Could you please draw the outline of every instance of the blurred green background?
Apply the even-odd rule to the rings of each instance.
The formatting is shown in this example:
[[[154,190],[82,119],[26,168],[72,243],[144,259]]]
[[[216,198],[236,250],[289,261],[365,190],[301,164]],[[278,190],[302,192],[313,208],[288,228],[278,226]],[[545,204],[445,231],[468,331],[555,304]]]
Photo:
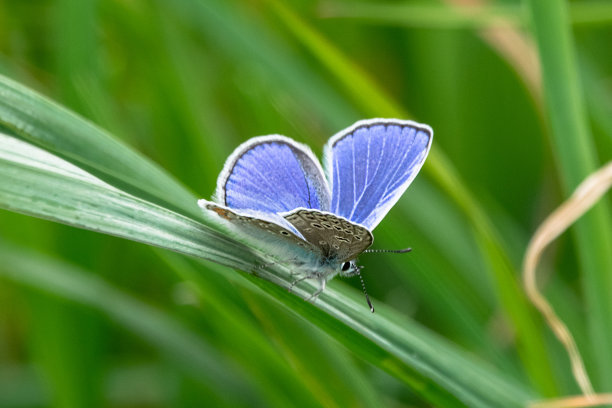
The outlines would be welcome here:
[[[406,194],[375,231],[375,248],[413,247],[410,255],[362,255],[367,288],[375,303],[387,304],[543,396],[577,393],[564,352],[537,316],[554,376],[547,382],[537,368],[528,368],[511,318],[514,291],[495,278],[476,220],[484,213],[499,240],[517,283],[522,256],[530,236],[542,219],[565,198],[575,183],[567,182],[550,104],[541,85],[538,58],[526,5],[517,1],[480,2],[485,8],[467,10],[458,1],[371,3],[343,1],[207,0],[3,0],[0,4],[0,72],[53,99],[109,131],[156,162],[201,198],[210,198],[223,163],[236,146],[252,136],[281,133],[311,146],[319,156],[327,138],[361,118],[399,116],[430,124],[435,132],[433,160],[446,163],[453,180],[438,171],[441,167],[428,162]],[[343,345],[260,293],[235,284],[234,271],[124,240],[4,211],[0,211],[0,251],[8,268],[12,259],[26,260],[41,274],[70,270],[62,279],[92,291],[91,303],[72,298],[43,280],[28,284],[0,276],[0,407],[427,406],[418,393],[380,368],[359,360]],[[595,162],[603,163],[612,157],[612,11],[610,3],[577,2],[568,7],[580,83]],[[597,364],[601,343],[593,342],[592,300],[578,255],[577,238],[567,234],[549,252],[542,270],[545,292],[575,336],[597,389],[611,391],[610,380]],[[187,343],[201,354],[179,359],[156,344],[156,332],[116,315],[103,299],[108,289],[162,332],[180,325],[175,344]],[[220,356],[226,376],[212,381],[202,374],[200,360],[210,353]],[[358,279],[331,283],[358,287]],[[476,216],[469,200],[479,204]]]

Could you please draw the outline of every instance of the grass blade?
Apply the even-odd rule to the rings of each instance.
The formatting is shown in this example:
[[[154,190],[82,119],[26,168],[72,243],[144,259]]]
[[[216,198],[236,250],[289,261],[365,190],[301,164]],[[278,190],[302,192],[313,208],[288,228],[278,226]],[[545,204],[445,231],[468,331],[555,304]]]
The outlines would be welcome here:
[[[248,270],[256,263],[252,254],[255,249],[250,250],[188,218],[120,191],[62,160],[23,141],[4,135],[0,144],[0,171],[4,176],[0,181],[0,207],[131,239]],[[507,378],[479,362],[463,355],[459,350],[383,308],[377,315],[371,316],[363,306],[361,296],[341,285],[340,291],[329,288],[317,302],[318,309],[286,291],[292,282],[291,271],[279,264],[258,271],[258,276],[283,287],[265,283],[263,279],[252,277],[254,283],[265,288],[266,293],[333,334],[353,351],[410,385],[427,400],[446,406],[489,406],[494,399],[501,406],[521,406],[531,395]],[[312,282],[303,282],[294,291],[304,299],[315,289]],[[358,301],[348,296],[358,296]]]
[[[465,213],[474,227],[477,239],[481,246],[482,255],[488,263],[495,282],[498,296],[505,311],[515,327],[521,358],[528,373],[543,393],[555,395],[556,386],[549,356],[544,342],[542,330],[537,326],[534,314],[516,279],[517,269],[509,257],[502,239],[493,224],[439,147],[434,146],[423,169],[432,176],[441,187]],[[278,0],[267,0],[271,7],[280,17],[290,31],[308,47],[311,51],[344,85],[346,90],[369,115],[375,117],[410,117],[407,113],[377,86],[372,80],[330,43],[289,8]]]
[[[520,4],[489,4],[458,6],[443,3],[434,4],[387,3],[383,2],[369,3],[361,2],[353,3],[329,1],[320,6],[322,17],[335,18],[352,18],[375,24],[387,24],[411,27],[446,29],[477,29],[510,25],[525,26],[529,18]],[[570,3],[570,19],[573,24],[590,25],[612,23],[612,6],[608,3],[599,1]]]
[[[167,209],[137,198],[114,188],[74,166],[40,149],[10,136],[0,134],[0,186],[0,207],[13,211],[133,240],[218,262],[230,266],[247,270],[255,263],[249,250],[199,223]],[[168,239],[169,234],[173,236],[172,244]]]
[[[81,167],[92,174],[137,196],[141,196],[158,203],[165,204],[186,214],[197,215],[199,211],[190,194],[173,179],[157,166],[126,146],[122,143],[94,125],[36,93],[5,77],[0,76],[0,125],[12,132],[14,136],[40,147]]]
[[[215,350],[198,336],[180,324],[173,318],[165,313],[139,301],[113,287],[99,277],[88,274],[72,266],[5,244],[0,244],[0,255],[5,262],[0,268],[0,277],[57,296],[92,307],[104,313],[123,326],[139,335],[163,353],[179,363],[177,366],[187,368],[193,374],[211,384],[224,396],[234,403],[248,405],[261,399],[241,370],[231,361],[223,357]]]
[[[251,285],[237,275],[231,282],[242,286],[228,285],[226,275],[218,266],[211,268],[214,274],[203,274],[200,265],[183,257],[160,250],[156,253],[177,274],[192,285],[199,298],[203,309],[216,316],[214,327],[221,337],[220,342],[235,349],[239,349],[249,366],[262,388],[264,384],[280,400],[277,405],[285,406],[289,405],[312,406],[318,402],[324,406],[362,406],[375,407],[381,405],[381,398],[353,362],[345,361],[350,359],[316,329],[299,319],[288,319],[287,312],[271,302],[265,302],[258,290],[254,293]],[[234,294],[248,301],[249,310],[240,307],[242,302],[227,302]],[[296,379],[302,380],[303,384],[296,384]],[[291,371],[301,373],[297,377]]]
[[[523,406],[534,397],[532,393],[524,389],[513,381],[493,373],[489,367],[461,353],[443,339],[433,336],[425,329],[405,319],[383,305],[377,305],[377,314],[366,314],[362,294],[356,291],[336,290],[333,286],[321,294],[316,303],[317,308],[288,293],[277,285],[273,285],[265,280],[249,277],[251,281],[299,315],[314,323],[361,357],[386,371],[407,384],[416,392],[436,406],[452,407],[457,406],[484,407],[496,406],[503,407],[516,407]],[[294,290],[302,296],[312,292],[314,286],[302,293],[304,287]],[[364,343],[364,338],[368,339],[371,344]],[[437,384],[441,384],[446,391],[440,389]],[[342,326],[337,325],[337,320],[343,322]]]
[[[579,183],[598,167],[595,151],[586,116],[581,88],[578,77],[566,3],[562,1],[550,1],[530,0],[528,3],[531,11],[534,34],[539,48],[546,102],[552,129],[553,143],[562,184],[566,194],[570,194]],[[612,273],[612,221],[610,215],[610,208],[605,200],[596,206],[578,222],[573,230],[577,243],[579,258],[583,275],[587,302],[589,323],[593,347],[597,356],[595,369],[600,387],[608,391],[612,389],[612,367],[608,363],[612,358],[612,297]]]

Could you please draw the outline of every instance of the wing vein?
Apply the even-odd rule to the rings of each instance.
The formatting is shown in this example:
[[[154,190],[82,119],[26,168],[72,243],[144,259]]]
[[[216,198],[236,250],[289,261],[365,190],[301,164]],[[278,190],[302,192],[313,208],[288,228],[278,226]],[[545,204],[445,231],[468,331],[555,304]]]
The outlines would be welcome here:
[[[358,199],[354,201],[354,205],[351,213],[348,219],[351,220],[355,212],[365,193],[369,188],[373,181],[371,181],[365,185]],[[376,179],[376,176],[380,167],[380,162],[381,164],[383,153],[384,155],[384,150],[386,142],[386,138],[383,138],[382,145],[380,152],[379,159],[377,162],[377,166],[375,172],[374,170],[373,180]]]
[[[382,195],[380,196],[384,197],[388,194],[389,190],[389,186],[390,187],[394,185],[393,180],[399,180],[399,178],[396,178],[396,174],[400,171],[402,165],[405,159],[412,149],[413,146],[416,139],[417,134],[415,131],[415,134],[410,144],[402,156],[402,157],[398,162],[398,164],[393,173],[391,177],[388,178],[388,182],[385,187],[385,189]]]
[[[309,195],[309,188],[307,180],[307,177],[303,169],[300,161],[293,151],[290,152],[298,165],[298,167],[302,174],[304,178],[304,180],[306,184],[306,188]],[[285,166],[284,171],[288,178],[292,180],[293,184],[298,192],[303,188],[299,185],[297,179],[292,177],[289,166]],[[302,194],[299,195],[302,196]]]
[[[357,202],[356,201],[356,194],[357,184],[355,168],[355,139],[354,135],[352,136],[351,137],[352,157],[352,161],[353,181],[353,203]]]
[[[339,209],[340,199],[339,197],[341,196],[340,192],[341,182],[340,184],[339,165],[338,158],[334,156],[334,179],[338,181],[339,182],[335,183],[337,187],[337,192],[336,197],[338,197],[336,201],[336,204],[334,209],[334,213],[338,213]]]

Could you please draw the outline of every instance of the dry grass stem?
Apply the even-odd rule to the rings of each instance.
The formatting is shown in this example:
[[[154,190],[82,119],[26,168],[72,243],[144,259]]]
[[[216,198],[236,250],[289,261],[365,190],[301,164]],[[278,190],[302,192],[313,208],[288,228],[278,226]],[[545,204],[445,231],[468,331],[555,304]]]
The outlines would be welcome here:
[[[595,395],[583,362],[572,335],[537,288],[536,275],[536,268],[542,254],[546,247],[594,205],[612,186],[612,161],[583,181],[568,200],[557,209],[542,223],[533,236],[527,249],[523,267],[523,276],[525,289],[530,300],[539,310],[557,337],[566,349],[570,359],[573,374],[584,396],[560,400],[556,400],[559,404],[549,401],[536,403],[532,407],[578,407],[593,406],[612,402],[612,395],[607,394]]]
[[[530,408],[570,408],[591,407],[612,404],[612,394],[595,394],[597,395],[586,396],[582,395],[556,399],[552,399],[545,401],[534,403],[530,405]]]

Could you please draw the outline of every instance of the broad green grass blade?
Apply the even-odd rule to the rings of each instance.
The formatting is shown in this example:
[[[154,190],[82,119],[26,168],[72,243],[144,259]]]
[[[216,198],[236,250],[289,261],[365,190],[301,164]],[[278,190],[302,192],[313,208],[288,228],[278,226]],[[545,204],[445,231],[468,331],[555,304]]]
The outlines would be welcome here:
[[[250,290],[232,285],[227,288],[227,274],[222,272],[218,266],[211,268],[215,273],[204,275],[199,267],[185,258],[159,249],[158,255],[182,278],[191,283],[199,297],[203,309],[218,317],[213,324],[221,337],[220,342],[240,351],[243,359],[251,362],[251,375],[258,377],[260,386],[266,385],[277,398],[284,398],[279,405],[312,406],[318,401],[323,406],[366,406],[370,407],[383,406],[381,397],[354,363],[348,362],[346,356],[309,324],[293,319],[287,319],[287,312],[279,310],[278,305],[271,302],[262,302],[262,296]],[[244,310],[239,304],[227,302],[228,298],[238,297],[249,299],[249,309],[255,312],[256,316]],[[295,375],[290,375],[290,371],[298,371],[306,387],[295,384]],[[237,276],[232,281],[244,285],[245,281]],[[308,390],[319,390],[314,393]],[[258,318],[260,325],[255,322]]]
[[[5,261],[0,268],[0,277],[57,296],[91,307],[102,312],[121,325],[137,334],[171,359],[177,362],[177,366],[187,369],[189,373],[215,386],[220,394],[233,402],[247,406],[256,401],[262,401],[250,382],[236,365],[230,360],[219,355],[217,351],[195,334],[167,314],[153,307],[139,301],[115,288],[100,278],[86,273],[70,265],[6,244],[0,244],[0,257]]]
[[[388,406],[389,402],[383,399],[381,393],[376,392],[377,386],[371,383],[371,379],[364,376],[362,371],[349,355],[345,353],[342,345],[329,341],[329,337],[321,331],[313,328],[312,324],[296,318],[292,313],[286,311],[285,307],[273,301],[261,301],[260,297],[245,290],[242,292],[250,307],[259,321],[266,336],[274,340],[277,347],[277,352],[285,359],[293,364],[299,372],[304,373],[303,379],[309,390],[314,390],[323,406],[340,408],[348,406],[383,407]]]
[[[528,4],[532,15],[533,30],[539,49],[546,103],[552,128],[553,144],[564,190],[568,196],[578,184],[599,166],[588,124],[581,86],[579,82],[567,7],[565,1],[545,0],[530,0]],[[595,356],[595,369],[600,387],[607,391],[612,390],[612,367],[609,363],[612,359],[612,276],[612,221],[608,202],[603,200],[577,222],[573,231],[577,244],[587,302],[589,325]]]
[[[191,219],[146,201],[134,197],[107,184],[65,161],[25,142],[7,135],[0,134],[0,185],[0,207],[13,211],[133,240],[218,262],[230,266],[247,270],[253,265],[254,261],[248,250],[220,234]]]
[[[325,77],[312,68],[308,58],[293,53],[287,45],[269,34],[278,34],[258,15],[253,15],[243,5],[213,1],[203,2],[182,0],[165,4],[170,15],[177,13],[181,22],[201,35],[201,39],[205,41],[211,36],[218,40],[214,42],[221,55],[230,54],[230,58],[240,58],[240,66],[259,67],[258,71],[271,85],[255,94],[259,97],[271,87],[282,96],[291,95],[289,100],[299,104],[299,111],[293,116],[287,115],[279,124],[272,127],[267,125],[266,129],[282,133],[285,120],[293,124],[290,136],[312,141],[314,136],[319,137],[332,134],[356,118],[356,114],[346,114],[353,109],[347,98],[329,98],[330,89],[334,89],[334,81],[321,82]],[[432,290],[429,296],[422,296],[423,307],[435,313],[439,328],[450,320],[454,328],[474,321],[473,316],[468,315],[464,307],[452,308],[447,305],[463,305],[462,294],[452,290],[452,283],[439,279],[443,286],[429,285]],[[257,117],[256,123],[278,120],[269,118],[275,110],[276,102],[256,99],[247,114]],[[466,329],[481,342],[490,341],[489,333],[483,330],[474,331],[475,326],[483,327],[487,322],[479,321]],[[403,219],[405,215],[396,211],[386,216],[387,223],[392,224]],[[317,121],[300,122],[299,118],[312,116],[303,112],[317,112]],[[324,133],[317,127],[327,116],[332,123]],[[432,269],[432,265],[424,265],[422,276]],[[475,351],[480,354],[485,348],[476,346],[472,341]],[[314,149],[324,141],[321,137],[320,142],[310,143]],[[437,302],[443,295],[451,302]],[[377,239],[385,228],[377,229]],[[447,240],[445,248],[455,245]],[[257,42],[249,42],[248,38],[257,38]],[[220,137],[211,133],[212,141]],[[482,310],[491,311],[490,304]],[[426,285],[415,285],[424,289]],[[409,214],[408,219],[416,217]],[[318,76],[321,80],[312,80]],[[471,234],[469,227],[466,233]]]
[[[409,321],[383,305],[378,306],[375,314],[364,314],[365,304],[360,292],[327,288],[316,301],[317,308],[288,293],[280,287],[248,275],[251,281],[294,311],[328,333],[347,348],[409,385],[413,390],[436,406],[452,407],[456,406],[485,407],[495,406],[504,407],[524,406],[527,402],[534,399],[534,395],[508,378],[502,379],[488,367],[459,352],[444,340],[434,336],[425,329]],[[303,296],[310,294],[314,287],[304,292],[301,286],[293,291]],[[437,384],[441,384],[449,393],[440,390]],[[337,325],[337,320],[343,321],[346,326]],[[374,342],[364,341],[364,337]]]
[[[190,255],[212,260],[222,264],[249,270],[256,264],[252,252],[211,231],[196,221],[132,196],[114,188],[60,158],[8,135],[3,135],[0,144],[0,173],[4,176],[0,181],[0,206],[11,210],[131,239]],[[521,406],[531,395],[500,374],[463,354],[459,350],[383,308],[375,316],[369,313],[359,295],[359,302],[347,296],[354,291],[328,289],[317,301],[318,309],[286,291],[293,279],[288,269],[279,264],[257,271],[258,276],[284,286],[265,285],[263,279],[253,277],[255,283],[262,285],[267,293],[331,333],[350,349],[410,385],[427,400],[446,406],[490,406],[491,401],[497,401],[498,406]],[[315,289],[313,282],[303,282],[294,291],[304,299]]]
[[[49,396],[55,407],[102,407],[104,403],[104,376],[107,366],[104,357],[110,338],[108,325],[99,314],[37,291],[25,291],[30,321],[29,333],[31,340],[28,344],[32,358],[42,373]],[[98,22],[96,0],[85,0],[77,2],[59,0],[49,14],[50,42],[56,49],[52,72],[58,80],[54,89],[60,101],[75,111],[92,117],[91,105],[82,102],[93,99],[80,92],[84,89],[99,89],[99,59],[95,56],[98,50],[97,33]],[[63,229],[52,226],[47,236],[59,244],[58,252],[65,256],[71,251],[78,252],[86,242],[74,243],[74,234],[65,235]]]
[[[95,176],[137,196],[177,209],[183,213],[193,215],[199,213],[192,196],[174,180],[157,166],[132,150],[126,148],[124,144],[89,122],[79,117],[51,101],[5,77],[0,76],[0,124],[21,139],[40,147],[81,167]]]
[[[438,145],[434,145],[423,170],[431,175],[441,187],[465,213],[474,227],[477,240],[481,246],[481,250],[496,283],[497,294],[505,311],[515,327],[521,358],[528,373],[541,391],[549,395],[555,395],[556,387],[549,354],[545,344],[541,328],[537,326],[535,315],[517,281],[517,271],[506,251],[504,242],[492,222],[469,190]],[[321,35],[313,29],[291,9],[278,0],[266,0],[286,25],[287,29],[305,44],[312,52],[346,87],[346,91],[370,116],[395,117],[410,117],[405,111],[378,87],[374,81]]]
[[[237,274],[229,275],[231,284],[228,285],[227,279],[229,271],[224,272],[222,267],[216,266],[202,274],[202,266],[183,257],[158,249],[157,254],[169,266],[171,270],[187,282],[194,292],[203,311],[216,317],[206,319],[210,331],[216,333],[216,342],[230,349],[242,362],[251,377],[256,378],[260,391],[278,406],[316,406],[320,396],[311,394],[300,382],[300,377],[295,375],[295,369],[278,352],[277,348],[255,323],[255,319],[242,307],[242,303],[227,301],[239,297],[239,288],[235,283],[244,285],[244,280]]]
[[[262,73],[274,88],[278,88],[282,95],[288,92],[300,105],[300,111],[295,116],[303,117],[302,111],[316,111],[318,115],[329,117],[334,125],[329,127],[329,135],[350,123],[355,116],[346,116],[351,105],[347,98],[329,99],[329,90],[337,81],[331,80],[328,85],[311,79],[318,73],[310,67],[309,59],[294,54],[275,38],[268,35],[268,22],[254,16],[242,7],[228,2],[222,4],[215,1],[203,2],[181,0],[168,5],[168,12],[173,13],[179,10],[185,25],[194,25],[193,29],[205,40],[211,35],[218,39],[218,46],[223,54],[229,53],[233,59],[238,55],[242,65],[255,66],[263,65]],[[412,275],[404,263],[402,270],[417,284],[411,286],[419,289],[423,309],[435,314],[431,320],[436,329],[446,330],[445,323],[450,321],[455,334],[462,332],[476,341],[468,342],[476,353],[482,356],[487,346],[480,347],[476,344],[491,343],[490,332],[481,329],[487,325],[487,316],[482,321],[483,313],[478,314],[477,321],[464,305],[468,305],[477,300],[460,291],[453,290],[453,281],[444,279],[442,272],[434,285],[416,281],[429,281],[429,271],[437,269],[438,264],[429,259],[422,264],[422,273]],[[290,135],[312,140],[313,135],[321,135],[320,129],[312,129],[310,122],[297,122],[293,115],[286,118],[295,125]],[[448,234],[444,234],[445,243],[434,250],[438,257],[446,257],[449,265],[455,261],[449,248],[460,248],[463,243],[449,240]],[[420,217],[413,212],[404,213],[395,209],[386,218],[387,225],[399,224]],[[256,100],[249,114],[258,118],[270,116],[270,109],[261,109],[260,105],[266,103]],[[457,235],[472,236],[472,228],[468,226],[464,231],[457,231]],[[376,230],[377,242],[384,243],[377,238],[385,234],[384,224]],[[487,280],[488,286],[486,292],[491,293],[491,283],[481,275],[477,277],[479,284]],[[479,310],[489,313],[494,307],[490,301]],[[247,38],[257,38],[257,42],[247,42]],[[460,274],[467,272],[454,265]],[[418,236],[414,242],[423,242]],[[438,302],[438,298],[444,298],[445,302]],[[313,101],[317,101],[314,106],[308,106]],[[406,245],[405,241],[395,245]],[[467,336],[461,336],[459,343]],[[483,272],[481,267],[476,272]],[[211,137],[218,138],[214,133]],[[309,75],[303,75],[309,70]],[[414,185],[410,190],[412,195]]]
[[[336,129],[351,122],[351,106],[344,100],[336,96],[330,99],[329,87],[308,70],[308,65],[294,55],[287,51],[287,47],[270,35],[261,35],[267,31],[259,25],[254,24],[226,3],[209,2],[205,3],[186,1],[172,3],[175,7],[168,7],[170,12],[178,8],[195,27],[196,32],[201,32],[209,36],[219,36],[223,51],[230,53],[232,58],[253,58],[248,61],[265,63],[274,81],[281,81],[279,87],[286,88],[293,94],[304,95],[304,99],[312,103],[315,111],[322,116],[328,116],[334,124],[332,128]],[[440,322],[451,320],[460,329],[464,322],[470,322],[469,330],[479,341],[488,340],[486,331],[475,332],[473,328],[479,325],[485,326],[486,322],[473,322],[473,317],[467,314],[466,308],[447,308],[446,304],[435,301],[438,296],[450,294],[453,298],[450,305],[462,305],[459,292],[450,290],[451,283],[439,278],[445,287],[438,290],[437,286],[431,286],[435,290],[426,300],[429,305],[433,305]],[[140,20],[149,21],[149,12],[135,14],[133,9],[117,3],[104,3],[104,9],[109,13],[127,20],[126,24],[135,29],[140,28]],[[164,69],[159,75],[150,77],[150,82],[163,85],[167,92],[174,97],[181,99],[181,93],[177,91],[169,92],[178,85],[176,80],[168,79],[169,73]],[[186,123],[191,122],[184,111],[180,119],[166,119],[172,122]],[[210,112],[206,107],[191,106],[182,110]],[[175,112],[174,108],[164,110],[160,106],[159,113],[153,116],[168,116],[168,112]],[[248,38],[258,37],[257,50],[250,46]],[[165,142],[162,148],[166,153],[176,148],[169,148],[174,144]],[[164,55],[157,47],[153,54],[163,59]],[[133,32],[118,33],[128,39],[132,38]],[[210,180],[214,180],[216,169],[205,177]],[[207,136],[218,139],[219,134],[214,132]],[[191,125],[189,131],[200,131]],[[175,47],[173,55],[182,48]],[[486,348],[474,347],[477,352]],[[205,178],[200,176],[194,184]],[[150,22],[145,24],[144,29],[150,26]],[[177,40],[167,39],[175,44]],[[423,268],[425,273],[430,266]],[[191,96],[188,103],[193,104]],[[164,11],[164,15],[173,14]],[[389,222],[393,222],[394,218],[389,218]],[[482,309],[491,310],[490,306]],[[183,46],[188,43],[185,38]]]

